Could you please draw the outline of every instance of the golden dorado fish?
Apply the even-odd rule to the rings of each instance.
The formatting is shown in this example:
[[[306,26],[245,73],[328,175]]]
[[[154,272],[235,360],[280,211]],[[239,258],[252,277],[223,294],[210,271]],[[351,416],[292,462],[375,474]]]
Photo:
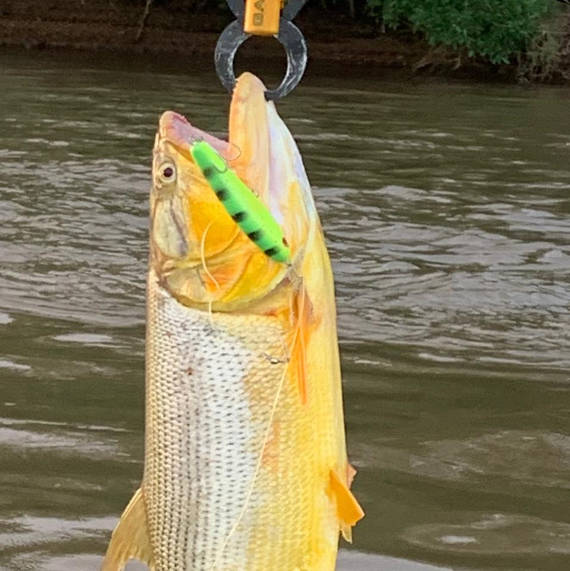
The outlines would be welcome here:
[[[235,85],[230,112],[228,143],[197,130],[180,115],[168,111],[161,117],[154,149],[147,307],[145,467],[143,481],[116,526],[103,565],[103,571],[121,571],[129,558],[140,559],[155,571],[269,571],[334,570],[340,531],[350,541],[352,527],[364,514],[349,489],[353,473],[346,453],[332,272],[318,216],[298,149],[272,103],[265,100],[263,84],[252,74],[243,74]],[[225,160],[228,166],[254,191],[283,230],[290,253],[290,264],[272,260],[238,227],[192,158],[191,144],[206,140]]]

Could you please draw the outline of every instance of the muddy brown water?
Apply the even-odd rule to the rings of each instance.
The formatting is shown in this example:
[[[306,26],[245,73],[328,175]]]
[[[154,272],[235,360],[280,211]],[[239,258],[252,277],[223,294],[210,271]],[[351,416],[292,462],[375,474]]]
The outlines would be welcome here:
[[[355,531],[353,546],[342,545],[338,569],[404,571],[447,569],[565,570],[570,568],[570,200],[570,94],[564,89],[397,81],[321,75],[310,77],[278,107],[300,145],[323,221],[335,270],[350,457],[359,471],[353,488],[368,513]],[[104,61],[96,56],[3,51],[0,62],[0,570],[97,570],[110,532],[141,476],[143,451],[144,286],[147,252],[147,204],[151,149],[158,116],[165,109],[179,110],[202,128],[222,134],[226,129],[228,99],[206,61],[201,71],[185,69],[182,62],[127,57]]]

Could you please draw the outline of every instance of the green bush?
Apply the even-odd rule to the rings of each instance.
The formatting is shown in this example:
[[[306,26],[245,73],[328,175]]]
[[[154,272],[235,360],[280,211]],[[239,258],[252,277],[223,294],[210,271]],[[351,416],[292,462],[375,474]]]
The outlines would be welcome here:
[[[367,0],[370,11],[387,25],[394,28],[408,22],[414,31],[422,32],[430,44],[449,46],[456,49],[465,49],[470,56],[479,55],[487,58],[494,63],[507,63],[512,56],[524,50],[539,32],[540,24],[555,2],[551,0]]]
[[[543,82],[561,79],[570,80],[568,65],[570,58],[570,10],[566,7],[555,11],[542,24],[539,31],[529,44],[525,52],[520,59],[518,70],[519,81],[539,81]]]

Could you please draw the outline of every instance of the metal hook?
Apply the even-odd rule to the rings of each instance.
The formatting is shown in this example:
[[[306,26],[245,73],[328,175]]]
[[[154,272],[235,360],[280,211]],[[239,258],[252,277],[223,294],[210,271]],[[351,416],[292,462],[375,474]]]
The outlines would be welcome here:
[[[300,81],[305,71],[307,60],[307,46],[303,34],[291,21],[303,6],[307,0],[289,0],[283,10],[279,26],[279,32],[276,38],[284,47],[287,59],[287,68],[285,76],[279,86],[273,90],[267,90],[265,94],[267,100],[276,100],[282,98],[293,90]],[[245,6],[244,0],[225,0],[237,19],[226,27],[220,36],[215,49],[215,66],[219,79],[227,90],[232,94],[236,81],[234,70],[234,59],[238,49],[251,36],[243,31],[243,17]]]

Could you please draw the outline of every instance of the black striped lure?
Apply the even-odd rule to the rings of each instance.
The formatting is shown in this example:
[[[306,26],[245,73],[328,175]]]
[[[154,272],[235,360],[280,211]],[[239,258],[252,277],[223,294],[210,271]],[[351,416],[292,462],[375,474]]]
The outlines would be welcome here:
[[[228,213],[252,242],[274,261],[285,263],[290,262],[290,250],[283,235],[281,228],[268,209],[247,185],[227,165],[225,161],[210,144],[204,141],[198,141],[191,146],[192,157]]]

